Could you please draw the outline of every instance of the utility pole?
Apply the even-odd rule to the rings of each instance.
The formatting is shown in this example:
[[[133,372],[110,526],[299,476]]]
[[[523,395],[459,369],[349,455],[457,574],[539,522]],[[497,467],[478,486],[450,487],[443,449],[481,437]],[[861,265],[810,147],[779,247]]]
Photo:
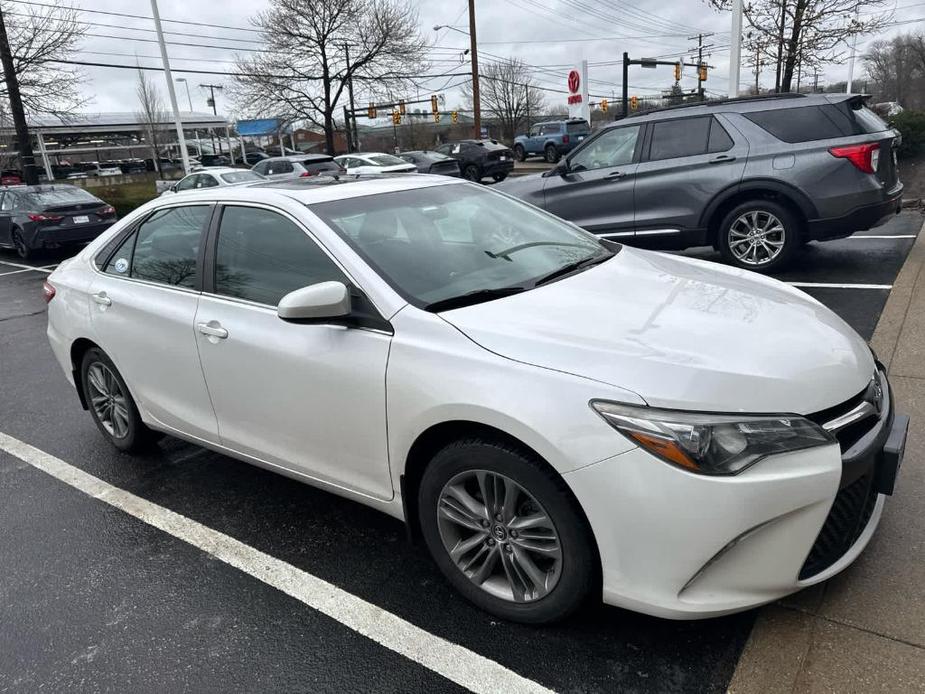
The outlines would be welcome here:
[[[349,45],[345,43],[344,47],[346,55],[346,67],[348,75],[348,90],[350,111],[353,115],[352,128],[349,123],[346,128],[347,132],[347,144],[348,152],[353,152],[359,150],[359,143],[355,111],[353,84],[350,63]]]
[[[185,174],[190,174],[190,163],[182,124],[179,113],[174,83],[171,72],[157,4],[157,0],[151,0],[152,11],[166,79],[168,88],[168,92],[173,112],[180,151]]]
[[[626,118],[628,115],[628,79],[629,57],[627,52],[624,52],[622,56],[622,85],[621,106],[622,110],[621,114],[621,118]]]
[[[703,64],[703,49],[712,47],[712,44],[705,46],[703,44],[703,39],[706,37],[713,36],[713,33],[705,34],[701,33],[696,36],[688,37],[688,40],[692,40],[697,39],[698,43],[697,48],[697,60],[698,68],[697,72],[698,76],[697,91],[698,99],[703,102],[704,98],[704,93],[703,84],[701,78],[701,72],[699,66]]]
[[[852,89],[856,55],[858,36],[856,32],[852,39],[852,43],[848,66],[848,76],[846,86],[846,93],[851,93]],[[857,4],[855,11],[854,24],[858,22],[860,4]]]
[[[755,60],[755,92],[757,96],[760,92],[759,80],[761,68],[761,60],[760,56],[761,46],[760,44],[756,45]]]
[[[814,77],[813,92],[816,93],[818,92],[819,73],[818,68],[814,68]]]
[[[729,68],[729,81],[728,94],[730,98],[734,98],[738,96],[740,80],[741,44],[742,40],[742,24],[743,4],[742,0],[732,0],[731,37]]]
[[[38,175],[36,170],[34,154],[23,108],[17,75],[16,75],[6,29],[2,8],[0,8],[0,60],[4,73],[17,140],[19,156],[26,185],[38,185]],[[52,177],[52,172],[47,170],[46,175]]]
[[[217,110],[214,92],[215,89],[223,90],[223,85],[203,84],[199,84],[200,88],[206,88],[210,90],[210,101],[213,111],[213,115],[217,115]],[[222,154],[221,138],[219,136],[218,147],[219,154]],[[242,158],[243,156],[243,150],[242,152]]]
[[[481,124],[480,103],[479,80],[477,48],[476,26],[475,11],[475,0],[468,0],[469,18],[470,52],[471,58],[472,80],[472,94],[474,114],[474,123],[475,139],[481,139]]]

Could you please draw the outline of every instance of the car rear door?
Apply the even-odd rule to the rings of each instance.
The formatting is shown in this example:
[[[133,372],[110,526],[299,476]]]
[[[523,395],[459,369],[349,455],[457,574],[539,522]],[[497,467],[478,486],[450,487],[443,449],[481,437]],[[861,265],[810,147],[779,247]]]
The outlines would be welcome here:
[[[341,269],[295,219],[278,210],[254,205],[227,205],[212,230],[206,288],[196,318],[196,337],[203,370],[217,416],[222,444],[237,451],[320,480],[383,499],[393,497],[387,456],[385,376],[391,333],[331,324],[300,324],[284,321],[277,316],[278,301],[287,293],[318,282],[334,280],[352,284]]]
[[[633,188],[644,126],[638,123],[608,128],[576,150],[566,160],[567,170],[560,175],[552,174],[545,179],[544,194],[545,206],[547,210],[592,232],[610,238],[632,236],[634,219],[633,202]]]
[[[744,173],[748,152],[748,141],[732,127],[725,126],[716,114],[651,121],[636,175],[634,196],[636,240],[642,242],[649,238],[660,241],[668,237],[681,236],[685,231],[697,228],[705,208],[718,193],[739,183]]]
[[[212,442],[217,442],[218,429],[199,361],[194,326],[201,285],[201,243],[214,206],[201,203],[164,207],[151,214],[133,230],[110,257],[97,259],[103,264],[90,286],[91,321],[97,342],[115,363],[139,405],[164,426]]]

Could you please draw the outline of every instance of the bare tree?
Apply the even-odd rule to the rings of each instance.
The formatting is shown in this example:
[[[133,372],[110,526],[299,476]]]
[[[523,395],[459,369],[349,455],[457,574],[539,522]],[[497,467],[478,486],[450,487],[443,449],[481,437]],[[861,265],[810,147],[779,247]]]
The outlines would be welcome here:
[[[542,112],[544,107],[543,93],[536,87],[529,67],[517,58],[508,58],[487,64],[480,70],[479,81],[481,110],[501,125],[502,139],[511,143],[519,131],[523,129],[530,118],[534,118]],[[472,103],[471,84],[467,84],[462,88],[463,98],[471,108]]]
[[[247,113],[275,113],[309,121],[325,130],[327,152],[334,154],[335,112],[350,81],[371,91],[389,88],[397,92],[408,74],[423,69],[425,44],[418,31],[418,16],[408,0],[270,0],[270,7],[253,18],[252,23],[261,30],[267,50],[238,60],[233,97],[240,108]]]
[[[160,176],[162,173],[159,159],[161,146],[168,138],[167,134],[170,117],[166,110],[159,90],[154,82],[143,70],[139,68],[136,89],[136,93],[139,103],[139,109],[136,113],[136,117],[142,125],[142,134],[151,149],[155,169]]]
[[[79,20],[79,15],[75,7],[59,2],[53,6],[12,3],[4,1],[0,4],[5,15],[11,16],[6,28],[25,113],[33,115],[51,114],[64,119],[91,100],[80,93],[83,76],[75,67],[53,61],[72,59],[74,51],[78,49],[86,28]],[[7,89],[0,79],[0,99],[8,100]]]
[[[908,108],[925,108],[925,38],[924,34],[908,34],[894,37],[889,40],[876,41],[871,44],[864,57],[865,67],[878,99],[884,101],[896,101]]]
[[[744,51],[764,55],[767,63],[779,65],[779,89],[785,92],[791,91],[798,65],[802,64],[803,69],[817,69],[826,64],[842,62],[846,56],[851,39],[856,36],[875,33],[885,28],[893,15],[884,10],[886,0],[753,0],[744,5],[744,15],[752,29],[743,46]],[[707,0],[715,9],[728,10],[732,0]]]

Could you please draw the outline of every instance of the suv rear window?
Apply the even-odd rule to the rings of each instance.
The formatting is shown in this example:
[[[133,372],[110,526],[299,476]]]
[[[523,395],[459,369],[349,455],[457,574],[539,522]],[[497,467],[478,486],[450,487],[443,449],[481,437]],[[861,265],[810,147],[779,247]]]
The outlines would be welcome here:
[[[566,125],[566,133],[572,134],[589,133],[590,129],[587,123],[583,122],[568,122]]]
[[[853,104],[847,101],[839,104],[828,104],[779,109],[742,114],[748,119],[778,139],[790,143],[798,143],[885,131],[889,128],[871,111],[860,104]]]

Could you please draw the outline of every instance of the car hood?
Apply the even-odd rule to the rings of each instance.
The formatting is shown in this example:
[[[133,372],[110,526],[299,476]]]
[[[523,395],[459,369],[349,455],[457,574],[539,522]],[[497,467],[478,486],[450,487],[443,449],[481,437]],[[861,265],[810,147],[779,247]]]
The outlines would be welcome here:
[[[480,346],[506,358],[577,375],[635,392],[651,406],[716,412],[785,413],[809,414],[836,405],[863,391],[875,370],[872,354],[863,339],[830,310],[798,289],[753,273],[706,262],[624,247],[615,257],[596,267],[527,292],[439,314]]]
[[[519,198],[529,199],[535,204],[534,200],[537,195],[542,193],[545,184],[545,180],[542,173],[535,173],[521,176],[509,177],[504,181],[495,184],[492,188],[509,194]]]

